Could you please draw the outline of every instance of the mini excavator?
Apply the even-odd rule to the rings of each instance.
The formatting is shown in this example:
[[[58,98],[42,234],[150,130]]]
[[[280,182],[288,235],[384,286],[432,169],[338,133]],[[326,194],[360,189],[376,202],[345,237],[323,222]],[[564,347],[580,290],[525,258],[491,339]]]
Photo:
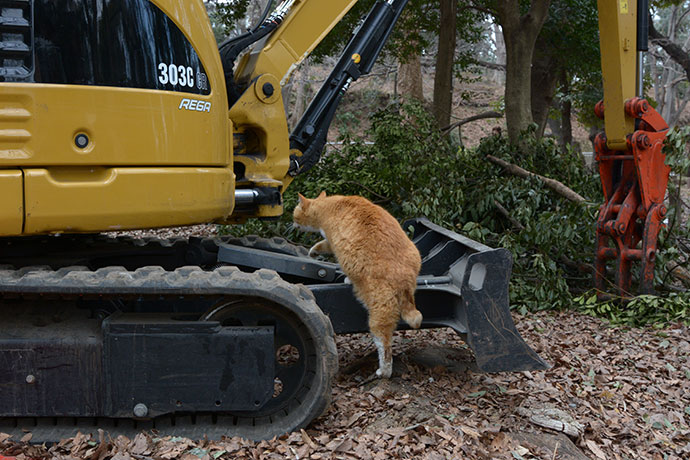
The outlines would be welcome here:
[[[234,436],[264,440],[305,426],[327,409],[338,362],[334,334],[368,331],[367,312],[355,298],[338,265],[309,258],[305,250],[280,239],[239,238],[142,239],[105,237],[104,232],[206,223],[241,224],[249,218],[271,219],[283,214],[282,194],[295,177],[309,170],[319,159],[336,107],[352,82],[370,71],[408,0],[378,0],[361,22],[329,76],[292,132],[288,128],[281,89],[294,69],[355,4],[356,0],[284,0],[275,6],[271,0],[258,26],[217,46],[202,0],[0,0],[0,277],[0,433],[32,433],[32,442],[53,441],[102,428],[109,433],[131,435],[144,429],[191,438]],[[508,284],[512,261],[508,250],[489,248],[421,218],[404,224],[424,258],[416,298],[426,327],[452,327],[474,350],[478,370],[490,372],[542,369],[548,367],[519,335],[508,310]]]

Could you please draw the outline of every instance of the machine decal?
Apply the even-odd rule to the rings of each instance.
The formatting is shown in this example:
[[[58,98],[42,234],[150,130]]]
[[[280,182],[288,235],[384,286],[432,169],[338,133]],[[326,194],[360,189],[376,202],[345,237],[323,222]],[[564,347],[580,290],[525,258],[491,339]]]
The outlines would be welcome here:
[[[179,85],[183,87],[194,87],[195,83],[195,76],[194,69],[182,65],[178,66],[174,64],[168,64],[162,63],[158,65],[159,73],[159,82],[165,85],[169,84],[173,85]]]
[[[202,72],[196,72],[192,67],[181,65],[161,63],[158,66],[159,73],[158,80],[163,85],[178,86],[192,88],[196,87],[198,90],[205,91],[208,87],[208,82],[206,74]]]
[[[151,1],[144,0],[35,0],[33,10],[34,68],[22,81],[53,84],[86,85],[161,90],[206,95],[211,91],[206,72],[196,51],[185,35],[171,19]]]
[[[186,109],[184,110],[203,112],[209,112],[210,114],[211,108],[211,102],[199,100],[183,98],[185,99],[182,99],[178,108],[179,110]]]

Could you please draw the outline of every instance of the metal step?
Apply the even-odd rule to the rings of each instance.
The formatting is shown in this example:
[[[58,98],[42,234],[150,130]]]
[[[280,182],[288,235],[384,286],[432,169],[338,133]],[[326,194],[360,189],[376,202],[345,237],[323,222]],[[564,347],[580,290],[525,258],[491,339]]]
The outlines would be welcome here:
[[[0,30],[14,30],[16,29],[21,30],[30,29],[31,24],[29,20],[24,17],[20,17],[4,16],[0,15]]]
[[[21,41],[17,40],[7,40],[3,41],[0,41],[0,57],[17,57],[26,58],[31,52],[31,47],[25,43]]]
[[[0,0],[0,81],[23,81],[29,79],[33,72],[33,12],[31,0]]]

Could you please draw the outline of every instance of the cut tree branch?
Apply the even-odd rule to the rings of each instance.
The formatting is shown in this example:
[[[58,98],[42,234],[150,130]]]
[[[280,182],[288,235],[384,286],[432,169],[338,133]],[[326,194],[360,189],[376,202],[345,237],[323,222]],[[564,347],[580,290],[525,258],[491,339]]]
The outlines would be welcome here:
[[[559,181],[554,179],[548,178],[524,169],[516,165],[488,154],[485,158],[489,161],[502,167],[511,174],[524,178],[536,178],[542,182],[547,186],[562,196],[573,202],[582,203],[586,202],[585,198],[580,195],[576,192]]]
[[[686,286],[690,286],[690,271],[683,267],[681,263],[675,263],[670,261],[666,264],[666,268],[673,277],[679,281],[683,282]]]
[[[506,65],[504,64],[495,63],[486,61],[478,60],[474,62],[476,65],[487,68],[493,70],[506,71]]]
[[[517,231],[521,231],[526,228],[516,219],[512,216],[509,212],[501,203],[494,199],[494,204],[497,209],[501,215],[505,217],[513,226]]]
[[[494,118],[502,118],[503,114],[499,112],[495,111],[487,111],[479,114],[468,117],[453,123],[441,129],[442,133],[446,134],[458,127],[470,122],[476,121],[481,119]]]

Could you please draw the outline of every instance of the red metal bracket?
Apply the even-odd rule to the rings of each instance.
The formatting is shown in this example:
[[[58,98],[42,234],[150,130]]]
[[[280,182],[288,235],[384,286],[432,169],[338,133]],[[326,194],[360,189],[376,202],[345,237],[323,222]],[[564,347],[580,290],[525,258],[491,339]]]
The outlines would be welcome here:
[[[610,283],[606,277],[608,261],[615,260],[615,285],[621,298],[634,296],[631,288],[633,263],[640,262],[639,294],[653,293],[654,268],[658,234],[667,211],[663,204],[671,168],[664,164],[663,144],[668,130],[666,122],[645,99],[633,98],[625,102],[626,115],[636,119],[636,131],[627,137],[627,151],[615,151],[608,149],[605,135],[601,133],[595,138],[595,148],[605,202],[600,209],[597,225],[597,236],[595,260],[595,286],[601,295],[608,290]],[[605,111],[603,103],[599,102],[595,108],[595,113],[602,119]]]

